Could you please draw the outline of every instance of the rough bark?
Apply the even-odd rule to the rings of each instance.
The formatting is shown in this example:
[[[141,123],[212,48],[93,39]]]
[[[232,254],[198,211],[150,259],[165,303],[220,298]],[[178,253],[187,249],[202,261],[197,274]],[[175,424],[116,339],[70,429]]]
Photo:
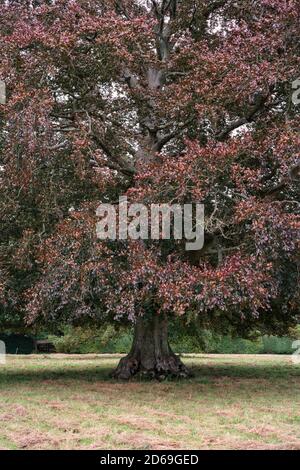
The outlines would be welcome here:
[[[150,320],[139,318],[136,323],[135,328],[133,344],[130,352],[126,357],[122,358],[117,368],[113,373],[113,377],[119,379],[127,380],[135,375],[139,373],[151,378],[156,378],[163,381],[166,377],[182,378],[189,377],[191,373],[176,354],[171,350],[168,339],[168,322],[166,318],[158,315]]]

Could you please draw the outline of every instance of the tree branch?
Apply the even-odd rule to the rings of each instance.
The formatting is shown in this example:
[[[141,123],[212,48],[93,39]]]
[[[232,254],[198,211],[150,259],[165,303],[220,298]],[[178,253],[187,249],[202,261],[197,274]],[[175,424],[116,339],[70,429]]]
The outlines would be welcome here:
[[[178,136],[181,132],[185,130],[189,124],[193,121],[193,117],[182,124],[175,130],[164,136],[163,136],[158,140],[157,145],[157,151],[160,151],[163,147],[165,145],[172,139]]]
[[[226,139],[226,138],[232,131],[237,129],[243,125],[250,123],[253,121],[257,113],[258,113],[263,109],[266,102],[269,97],[269,92],[267,95],[261,96],[260,97],[259,101],[255,104],[245,116],[227,125],[224,130],[220,132],[217,136],[217,140],[222,141]]]

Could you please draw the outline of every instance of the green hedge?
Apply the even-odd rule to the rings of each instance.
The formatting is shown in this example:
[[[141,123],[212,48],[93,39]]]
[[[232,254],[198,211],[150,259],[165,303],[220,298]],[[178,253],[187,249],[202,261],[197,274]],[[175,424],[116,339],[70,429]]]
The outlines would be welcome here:
[[[217,335],[207,330],[197,334],[190,334],[177,328],[171,328],[170,335],[170,342],[174,351],[178,353],[202,353],[237,354],[290,354],[293,352],[292,343],[296,338],[300,339],[300,328],[292,332],[291,338],[285,337],[265,336],[261,337],[254,341],[240,338],[234,338],[228,335],[225,336]],[[133,335],[132,330],[128,328],[117,328],[113,326],[108,326],[97,330],[85,328],[79,328],[69,327],[64,329],[64,335],[60,337],[54,336],[49,336],[50,341],[54,343],[57,352],[64,353],[77,353],[81,354],[90,353],[125,353],[129,352],[131,346]]]
[[[126,353],[129,351],[132,340],[132,334],[130,330],[126,329],[117,329],[112,326],[108,326],[105,328],[95,330],[93,329],[76,327],[68,327],[64,329],[64,335],[59,337],[55,336],[49,336],[49,340],[54,344],[57,352],[62,353],[84,354],[91,353]]]

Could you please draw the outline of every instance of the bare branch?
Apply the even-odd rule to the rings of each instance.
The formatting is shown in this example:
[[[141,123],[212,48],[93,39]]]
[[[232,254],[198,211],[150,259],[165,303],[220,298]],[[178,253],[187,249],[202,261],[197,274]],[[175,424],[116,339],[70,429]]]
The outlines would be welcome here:
[[[178,127],[177,128],[177,129],[162,137],[158,140],[156,147],[157,147],[157,151],[160,151],[163,147],[165,145],[171,140],[176,137],[183,131],[184,131],[193,120],[193,118],[190,119],[186,121]]]
[[[246,123],[251,123],[259,112],[263,109],[266,102],[269,97],[269,93],[266,95],[261,96],[259,100],[250,110],[245,116],[227,125],[224,130],[220,132],[217,136],[217,139],[220,141],[225,140],[226,138],[232,131],[237,129],[243,125],[248,124]]]

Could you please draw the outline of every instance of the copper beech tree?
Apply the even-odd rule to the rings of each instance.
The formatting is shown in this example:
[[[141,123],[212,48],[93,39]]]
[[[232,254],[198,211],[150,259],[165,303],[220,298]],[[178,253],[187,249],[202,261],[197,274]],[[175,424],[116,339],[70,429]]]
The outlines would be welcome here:
[[[27,325],[100,324],[108,321],[134,324],[135,334],[131,352],[119,364],[114,377],[126,379],[141,371],[160,378],[167,376],[187,376],[189,371],[171,349],[168,340],[168,321],[175,316],[207,328],[236,332],[245,336],[254,331],[282,334],[299,319],[299,107],[293,102],[292,84],[300,75],[300,0],[61,0],[1,1],[0,15],[0,79],[6,82],[7,100],[0,108],[0,220],[0,316],[2,325],[13,324],[24,318]],[[99,241],[96,236],[96,209],[100,202],[116,203],[121,195],[142,203],[182,203],[200,202],[205,205],[205,245],[199,252],[187,252],[183,241]]]

